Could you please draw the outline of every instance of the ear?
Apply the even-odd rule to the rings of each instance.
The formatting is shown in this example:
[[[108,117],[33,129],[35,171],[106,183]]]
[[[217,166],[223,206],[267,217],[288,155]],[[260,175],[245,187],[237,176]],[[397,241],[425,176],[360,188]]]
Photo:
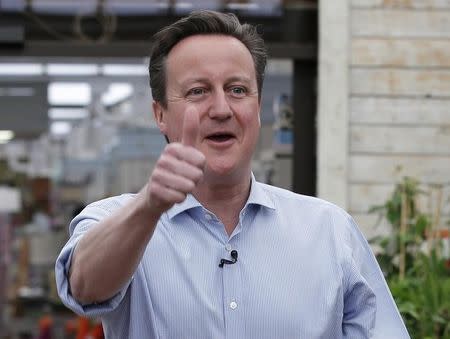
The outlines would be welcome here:
[[[167,130],[167,126],[165,121],[164,110],[160,102],[154,101],[152,103],[153,112],[156,123],[158,127],[162,134],[166,135]]]

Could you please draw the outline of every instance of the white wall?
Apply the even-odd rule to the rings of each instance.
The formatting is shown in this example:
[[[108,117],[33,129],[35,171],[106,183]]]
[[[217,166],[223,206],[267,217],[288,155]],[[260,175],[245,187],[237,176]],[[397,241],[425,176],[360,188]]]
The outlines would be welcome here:
[[[319,105],[319,135],[325,135],[324,140],[319,140],[319,160],[326,158],[319,165],[319,194],[347,208],[367,235],[373,234],[376,216],[367,214],[369,207],[384,202],[396,183],[404,176],[412,176],[427,184],[450,184],[450,0],[349,0],[338,5],[332,0],[321,1],[321,53],[319,70],[321,82]],[[329,19],[331,14],[328,5],[339,7],[335,15],[339,15],[341,19]],[[447,185],[444,190],[444,202],[449,203],[450,189]],[[341,46],[337,59],[332,46]],[[449,209],[444,207],[444,220],[449,218]],[[335,116],[341,119],[336,122],[337,127],[327,120],[336,120]],[[327,153],[338,153],[328,158]],[[422,201],[425,209],[428,201]],[[339,181],[337,185],[333,185],[333,180]],[[347,93],[343,94],[342,83]],[[337,170],[343,168],[344,174]]]

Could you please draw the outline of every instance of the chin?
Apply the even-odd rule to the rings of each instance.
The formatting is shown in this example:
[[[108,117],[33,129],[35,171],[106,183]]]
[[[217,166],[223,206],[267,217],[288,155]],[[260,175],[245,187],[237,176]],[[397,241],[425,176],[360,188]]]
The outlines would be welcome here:
[[[235,167],[233,166],[222,164],[214,164],[210,165],[207,165],[206,172],[210,174],[210,175],[219,176],[227,176],[232,175],[235,171]]]
[[[250,173],[250,170],[248,166],[239,166],[235,163],[227,162],[213,162],[211,163],[207,163],[205,170],[205,176],[211,179],[215,179],[220,181],[224,181],[234,179],[240,180],[247,172]]]

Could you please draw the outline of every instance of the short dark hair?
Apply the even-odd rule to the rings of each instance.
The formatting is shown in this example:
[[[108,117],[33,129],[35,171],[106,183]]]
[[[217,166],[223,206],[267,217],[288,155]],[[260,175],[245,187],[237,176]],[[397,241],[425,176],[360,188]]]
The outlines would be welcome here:
[[[207,10],[193,11],[189,16],[185,17],[166,27],[161,30],[153,36],[153,46],[149,63],[150,83],[153,99],[158,102],[164,107],[167,107],[166,82],[166,71],[165,67],[168,54],[177,43],[186,38],[195,35],[204,35],[215,34],[231,36],[239,40],[246,46],[250,53],[254,62],[258,91],[259,99],[261,99],[261,94],[267,58],[267,51],[263,40],[257,31],[255,26],[247,24],[241,24],[236,16],[230,13],[223,13]]]

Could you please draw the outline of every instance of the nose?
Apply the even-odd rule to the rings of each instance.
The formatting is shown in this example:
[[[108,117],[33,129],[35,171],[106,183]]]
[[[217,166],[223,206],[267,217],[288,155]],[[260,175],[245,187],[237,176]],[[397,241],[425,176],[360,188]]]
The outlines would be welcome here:
[[[232,110],[228,101],[228,99],[225,91],[221,90],[219,91],[215,91],[211,98],[212,100],[208,115],[212,119],[226,120],[226,119],[230,118],[233,114]]]

